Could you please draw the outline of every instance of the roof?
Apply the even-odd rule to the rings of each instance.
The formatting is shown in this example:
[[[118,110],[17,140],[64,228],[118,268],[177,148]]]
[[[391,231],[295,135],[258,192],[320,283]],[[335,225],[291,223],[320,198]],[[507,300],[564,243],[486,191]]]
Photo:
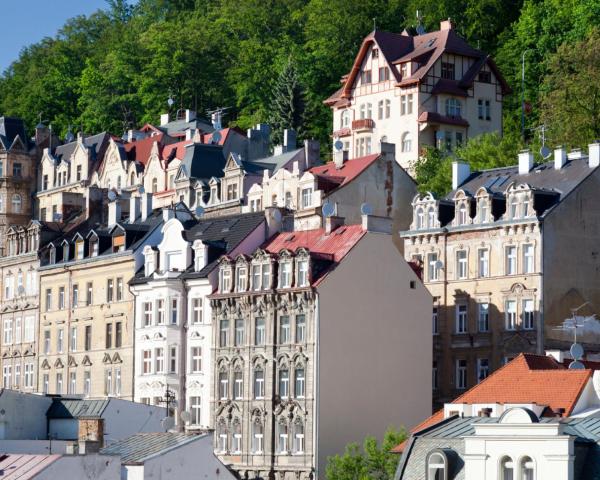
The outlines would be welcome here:
[[[36,478],[39,473],[63,456],[57,454],[49,455],[10,454],[9,454],[0,456],[0,477],[4,480],[26,480]]]
[[[156,432],[152,433],[139,433],[113,443],[109,446],[104,448],[100,451],[101,454],[118,455],[121,457],[121,463],[141,463],[155,456],[161,455],[187,444],[198,440],[206,436],[206,434],[202,435],[181,433],[163,432]]]
[[[9,149],[16,137],[19,136],[24,145],[28,146],[28,138],[26,134],[25,125],[23,120],[19,118],[0,116],[0,144],[5,150]]]
[[[139,162],[145,166],[148,162],[154,143],[156,142],[161,145],[164,135],[163,133],[160,133],[150,136],[130,142],[127,142],[123,145],[128,159]]]
[[[378,159],[381,155],[377,153],[345,161],[339,169],[336,167],[334,162],[330,162],[324,165],[313,167],[308,170],[313,174],[333,182],[338,186],[342,186],[347,184],[350,182],[364,171]]]
[[[95,400],[87,399],[72,399],[54,398],[53,401],[46,414],[48,419],[76,419],[82,417],[101,417],[102,413],[109,403],[108,399]]]
[[[176,136],[183,133],[187,130],[190,129],[194,130],[199,129],[205,132],[210,133],[214,131],[214,129],[212,125],[206,121],[197,118],[193,120],[188,122],[184,119],[174,120],[163,125],[153,127],[156,128],[166,133],[170,136]]]
[[[287,165],[291,161],[295,159],[295,157],[304,152],[304,148],[298,148],[281,154],[248,161],[249,160],[242,160],[242,165],[246,171],[251,173],[254,172],[262,173],[264,170],[268,170],[272,173]]]
[[[182,159],[182,165],[188,177],[197,179],[208,180],[213,177],[221,178],[224,174],[223,170],[226,162],[222,146],[207,144],[193,143],[185,147],[185,153]]]
[[[450,125],[469,126],[469,122],[465,119],[461,117],[446,116],[436,112],[423,111],[419,116],[417,121],[420,123],[426,123],[445,124]]]
[[[83,145],[90,150],[92,161],[99,160],[107,146],[110,136],[106,131],[95,135],[89,136],[83,138]],[[64,160],[69,160],[76,148],[80,140],[75,140],[75,141],[62,145],[57,146],[54,151],[54,157],[59,161]]]
[[[584,388],[592,376],[592,370],[570,370],[551,357],[526,353],[522,353],[513,360],[494,372],[484,380],[458,397],[451,404],[535,404],[548,407],[552,410],[564,409],[564,416],[569,416],[573,410]],[[417,432],[436,424],[444,419],[444,411],[440,410],[417,426],[412,431]],[[400,444],[391,451],[398,453],[403,450],[404,445]]]

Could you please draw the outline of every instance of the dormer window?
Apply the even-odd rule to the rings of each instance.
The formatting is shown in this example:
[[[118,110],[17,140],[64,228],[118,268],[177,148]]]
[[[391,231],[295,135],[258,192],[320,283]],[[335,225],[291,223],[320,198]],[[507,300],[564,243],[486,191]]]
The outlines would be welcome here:
[[[400,74],[402,79],[404,79],[408,77],[409,75],[409,63],[407,62],[400,64]]]
[[[66,262],[69,260],[69,246],[66,242],[64,245],[63,243],[63,261]]]
[[[435,218],[436,214],[435,213],[435,209],[432,207],[430,207],[428,211],[428,219],[427,224],[428,228],[434,228],[435,226]]]
[[[467,207],[465,203],[461,203],[458,213],[458,225],[463,225],[467,224],[468,213],[467,212]]]
[[[220,283],[219,291],[222,293],[229,293],[231,290],[231,270],[228,266],[222,268],[220,272],[220,280],[219,285]]]
[[[266,290],[271,288],[271,263],[267,263],[262,265],[262,277],[261,286],[263,290]]]
[[[510,205],[510,218],[515,220],[518,216],[518,203],[517,199],[513,197],[511,200]]]
[[[242,265],[237,267],[236,290],[238,292],[245,292],[247,287],[247,269],[246,265]]]
[[[155,266],[154,259],[152,254],[151,254],[147,256],[145,263],[145,276],[147,277],[151,275],[155,270]]]
[[[290,260],[286,260],[281,262],[280,263],[279,284],[279,288],[287,288],[291,287],[291,274],[292,266]]]
[[[308,285],[308,259],[303,259],[298,261],[297,266],[297,287],[304,287]]]
[[[361,83],[362,85],[371,84],[372,82],[372,75],[371,70],[364,70],[361,74]]]
[[[447,62],[442,62],[441,65],[441,77],[444,79],[449,79],[454,80],[455,78],[455,66],[453,63]]]
[[[123,252],[125,249],[125,236],[124,234],[120,234],[112,237],[113,253]]]
[[[97,238],[93,238],[89,240],[88,255],[91,257],[97,257],[99,252],[99,243]]]
[[[427,460],[427,480],[447,480],[448,466],[446,457],[442,452],[435,451],[430,453]]]
[[[84,255],[84,243],[83,239],[79,238],[75,243],[75,247],[76,259],[79,260],[83,259]]]
[[[478,204],[479,220],[482,224],[488,221],[488,203],[487,199],[483,198],[480,198]]]
[[[527,217],[529,214],[529,210],[530,200],[528,196],[526,196],[523,201],[522,208],[522,217]]]
[[[419,229],[423,229],[425,226],[425,217],[423,209],[419,206],[416,211],[416,220],[417,220],[416,224],[416,228]]]
[[[55,264],[56,262],[56,248],[53,246],[52,246],[49,251],[49,263],[51,264]]]

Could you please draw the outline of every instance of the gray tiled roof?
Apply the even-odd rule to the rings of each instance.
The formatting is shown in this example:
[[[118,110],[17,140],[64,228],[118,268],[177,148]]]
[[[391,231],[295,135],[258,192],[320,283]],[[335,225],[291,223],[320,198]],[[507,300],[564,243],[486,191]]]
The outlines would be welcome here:
[[[139,433],[111,444],[100,451],[101,454],[116,455],[120,455],[122,463],[140,463],[150,458],[164,453],[200,439],[206,435],[187,434],[185,433],[155,432],[157,433]]]
[[[182,165],[188,177],[203,180],[208,180],[213,177],[222,178],[224,173],[223,170],[225,166],[226,162],[223,151],[223,147],[218,145],[194,143],[186,147],[184,158],[182,160]]]
[[[4,149],[8,149],[12,144],[16,136],[19,136],[24,145],[27,146],[28,142],[28,137],[27,137],[24,123],[22,119],[12,117],[0,116],[0,144]]]
[[[108,399],[95,400],[87,399],[69,399],[55,398],[53,401],[46,414],[48,419],[67,419],[85,417],[101,417],[104,410],[109,403]]]
[[[301,155],[304,149],[300,148],[279,155],[275,155],[268,157],[242,162],[245,170],[252,173],[256,172],[261,173],[266,169],[273,173],[286,165],[291,161],[295,159],[296,156]]]
[[[207,133],[211,133],[214,131],[214,127],[209,122],[200,119],[196,119],[186,123],[185,119],[181,119],[179,120],[175,120],[160,126],[155,127],[169,135],[173,135],[184,132],[189,129],[199,129]]]
[[[99,160],[102,153],[108,144],[110,136],[107,132],[103,132],[98,134],[86,137],[82,140],[85,146],[90,149],[92,161]],[[76,148],[78,141],[74,141],[63,145],[57,146],[54,152],[54,157],[60,162],[62,159],[69,160]]]

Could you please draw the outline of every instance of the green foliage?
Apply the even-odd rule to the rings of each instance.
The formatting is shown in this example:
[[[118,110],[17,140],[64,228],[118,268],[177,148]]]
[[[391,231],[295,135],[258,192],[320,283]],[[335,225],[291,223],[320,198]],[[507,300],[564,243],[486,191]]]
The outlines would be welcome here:
[[[299,136],[302,136],[302,131],[304,120],[304,89],[300,82],[294,62],[290,57],[282,69],[273,89],[273,94],[271,105],[270,125],[272,130],[272,136],[271,140],[274,145],[282,144],[283,140],[283,131],[287,128],[294,129]]]
[[[347,446],[343,455],[338,455],[328,458],[328,463],[326,467],[326,480],[393,480],[399,458],[397,454],[390,453],[391,449],[396,446],[407,438],[406,431],[389,428],[385,434],[382,443],[378,444],[377,440],[372,435],[365,438],[362,449],[357,443],[352,443]]]

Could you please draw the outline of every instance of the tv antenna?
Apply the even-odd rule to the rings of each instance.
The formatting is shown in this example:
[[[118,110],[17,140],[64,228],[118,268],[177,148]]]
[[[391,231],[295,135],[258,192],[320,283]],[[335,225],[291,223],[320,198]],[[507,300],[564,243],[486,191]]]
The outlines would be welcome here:
[[[426,31],[423,25],[422,20],[423,22],[423,17],[420,11],[416,9],[416,16],[417,22],[416,31],[418,35],[422,35],[426,33]]]
[[[222,130],[222,121],[223,115],[225,111],[230,109],[232,107],[216,107],[215,109],[206,111],[208,115],[210,115],[212,125],[215,130]]]
[[[161,403],[165,404],[166,412],[166,416],[161,422],[166,430],[171,429],[174,423],[173,419],[170,415],[170,409],[171,405],[176,405],[176,398],[175,393],[167,387],[166,388],[164,397],[159,398],[158,403]],[[164,424],[168,424],[170,423],[172,424],[168,427]]]
[[[551,155],[551,151],[546,145],[546,132],[547,128],[545,124],[541,125],[534,130],[539,130],[542,143],[542,145],[540,149],[540,154],[544,160],[548,159]]]
[[[555,329],[553,330],[566,331],[572,330],[574,334],[574,342],[570,348],[570,352],[574,360],[569,365],[568,369],[583,369],[585,368],[584,364],[580,361],[583,357],[584,353],[583,345],[577,343],[577,328],[584,328],[587,322],[595,318],[595,314],[588,316],[577,315],[577,312],[585,306],[589,304],[589,301],[576,308],[571,309],[571,318],[565,320],[561,326],[553,328]]]

